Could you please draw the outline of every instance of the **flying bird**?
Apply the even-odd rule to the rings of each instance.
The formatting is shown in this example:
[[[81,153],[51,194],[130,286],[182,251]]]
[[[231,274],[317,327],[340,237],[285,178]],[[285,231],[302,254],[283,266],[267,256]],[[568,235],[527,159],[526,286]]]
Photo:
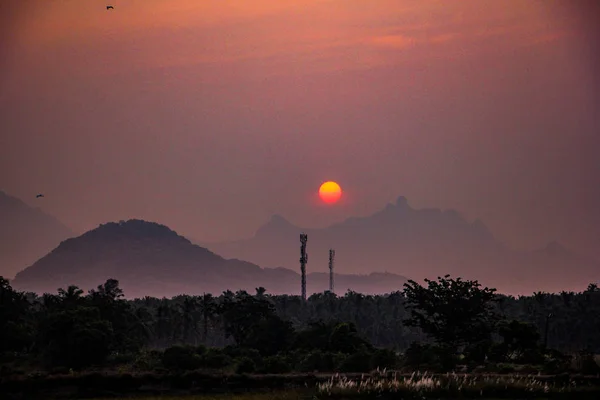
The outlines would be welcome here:
[[[115,8],[111,5],[110,5],[106,6],[107,11],[108,10],[113,9]]]
[[[40,198],[45,196],[42,194],[38,194],[37,193],[36,198]]]

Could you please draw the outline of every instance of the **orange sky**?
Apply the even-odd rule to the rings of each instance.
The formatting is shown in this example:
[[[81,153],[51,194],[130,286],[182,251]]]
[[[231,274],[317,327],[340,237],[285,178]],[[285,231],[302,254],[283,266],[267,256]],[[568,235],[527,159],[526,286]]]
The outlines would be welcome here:
[[[318,71],[400,64],[415,56],[422,57],[436,53],[436,57],[451,58],[459,56],[456,51],[479,45],[502,44],[506,46],[527,46],[542,41],[555,40],[573,33],[568,30],[569,18],[561,18],[559,23],[549,24],[548,10],[540,2],[506,1],[472,1],[462,2],[390,0],[367,2],[357,0],[289,1],[172,1],[132,0],[115,3],[116,10],[105,11],[103,1],[85,1],[45,0],[34,2],[37,6],[24,7],[17,15],[18,27],[13,33],[16,44],[34,57],[41,52],[74,50],[74,47],[91,47],[107,58],[106,62],[90,64],[76,57],[71,65],[61,65],[61,68],[85,69],[80,74],[117,73],[125,68],[146,69],[192,65],[204,63],[214,64],[231,63],[247,60],[287,59],[301,64],[305,73]],[[356,57],[343,59],[349,48]],[[267,73],[277,73],[265,65]]]
[[[273,213],[280,213],[300,225],[321,226],[354,215],[367,215],[404,194],[414,206],[454,207],[470,218],[482,218],[501,239],[521,248],[535,246],[556,238],[589,254],[594,252],[600,218],[595,208],[600,200],[596,149],[598,127],[597,60],[590,50],[595,43],[580,21],[586,10],[559,1],[487,0],[442,1],[398,0],[256,0],[250,1],[114,0],[115,10],[105,11],[106,1],[40,0],[4,4],[0,98],[0,188],[23,199],[39,191],[49,192],[43,207],[79,232],[106,221],[134,217],[155,220],[202,241],[247,237]],[[336,209],[314,209],[309,200],[324,179],[340,181],[349,201]]]

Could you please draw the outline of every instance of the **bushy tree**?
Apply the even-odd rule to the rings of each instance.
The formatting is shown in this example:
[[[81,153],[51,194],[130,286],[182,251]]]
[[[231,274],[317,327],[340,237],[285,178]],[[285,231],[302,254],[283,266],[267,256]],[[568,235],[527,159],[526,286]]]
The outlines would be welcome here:
[[[30,304],[25,295],[14,290],[9,283],[9,281],[0,276],[0,354],[7,352],[16,352],[25,350],[32,343],[32,324],[28,319],[30,308]]]
[[[232,337],[239,346],[253,348],[265,355],[272,355],[287,348],[291,342],[294,331],[289,321],[284,321],[277,314],[274,306],[266,297],[254,297],[245,292],[241,291],[236,294],[234,298],[224,302],[221,306],[221,311],[224,321],[226,335]]]
[[[437,281],[424,279],[428,286],[424,287],[411,279],[405,284],[403,293],[410,311],[410,317],[404,321],[407,326],[414,326],[419,328],[440,346],[446,347],[452,351],[468,344],[473,344],[489,339],[494,327],[497,317],[493,310],[493,304],[497,299],[495,289],[483,288],[477,281],[463,280],[459,277],[454,279],[447,275],[443,277],[438,277]]]
[[[52,365],[57,365],[75,368],[80,368],[101,363],[108,357],[114,337],[114,333],[110,322],[102,318],[98,309],[91,307],[77,307],[49,313],[42,323],[40,329],[39,345],[47,361]]]
[[[522,361],[525,356],[533,352],[540,353],[538,348],[540,339],[540,335],[537,329],[533,325],[515,320],[509,321],[504,321],[499,324],[498,334],[502,337],[502,342],[498,347],[501,351],[502,358],[517,361]]]

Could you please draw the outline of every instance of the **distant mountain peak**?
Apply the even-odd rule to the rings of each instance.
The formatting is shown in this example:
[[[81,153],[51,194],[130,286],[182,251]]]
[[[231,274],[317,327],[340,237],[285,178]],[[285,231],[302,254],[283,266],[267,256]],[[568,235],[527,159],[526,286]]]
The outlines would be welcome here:
[[[226,259],[205,248],[192,244],[186,239],[164,225],[142,220],[129,220],[103,224],[79,237],[64,241],[54,250],[18,274],[11,284],[19,290],[38,292],[53,292],[58,288],[74,284],[85,290],[90,289],[110,278],[117,279],[128,297],[138,297],[151,294],[158,297],[207,292],[218,294],[225,290],[251,290],[260,286],[266,287],[271,293],[294,293],[298,291],[300,278],[296,271],[282,268],[264,269],[253,263],[234,258]],[[341,274],[336,276],[338,286],[342,290],[349,288],[368,293],[394,290],[405,282],[407,278],[397,275],[391,275],[384,279]],[[321,292],[328,287],[328,275],[309,273],[310,292]],[[280,222],[288,222],[281,218],[275,218]]]
[[[137,236],[160,237],[178,237],[179,235],[174,231],[168,227],[160,223],[136,219],[132,219],[128,220],[122,220],[118,222],[111,222],[100,224],[97,228],[85,233],[88,234],[102,234],[106,233],[111,234],[118,233]]]
[[[277,234],[283,231],[295,230],[299,229],[282,216],[279,214],[273,214],[267,223],[262,226],[257,230],[255,235],[272,234],[274,233]]]
[[[54,248],[63,240],[74,235],[72,231],[54,217],[46,213],[39,208],[30,206],[19,198],[10,195],[4,191],[0,190],[0,276],[11,277],[19,271],[28,266]]]
[[[399,196],[396,201],[395,206],[401,208],[411,208],[406,197],[404,196]]]
[[[279,214],[273,214],[270,219],[269,222],[269,223],[276,224],[287,224],[291,225],[291,223],[281,215]]]
[[[12,196],[1,190],[0,191],[0,206],[17,206],[22,207],[27,205],[20,199],[16,197]]]
[[[110,222],[101,224],[96,228],[89,231],[80,236],[63,241],[54,251],[60,252],[73,246],[79,246],[83,243],[92,243],[124,241],[136,242],[140,240],[182,245],[192,245],[191,241],[164,225],[154,222],[137,219],[131,219],[117,222]]]
[[[207,249],[193,244],[187,239],[166,226],[158,223],[137,219],[131,219],[126,221],[112,222],[105,223],[77,237],[64,240],[53,250],[16,275],[14,284],[33,291],[39,290],[46,291],[50,288],[62,285],[76,284],[88,289],[91,281],[99,281],[112,277],[126,281],[130,286],[139,281],[153,280],[167,285],[168,282],[190,282],[208,279],[223,267],[226,274],[234,271],[230,268],[247,270],[249,263],[234,260],[228,261]]]
[[[574,253],[556,240],[553,240],[548,243],[541,249],[539,251],[555,257],[557,256],[562,257],[570,257],[574,256]]]

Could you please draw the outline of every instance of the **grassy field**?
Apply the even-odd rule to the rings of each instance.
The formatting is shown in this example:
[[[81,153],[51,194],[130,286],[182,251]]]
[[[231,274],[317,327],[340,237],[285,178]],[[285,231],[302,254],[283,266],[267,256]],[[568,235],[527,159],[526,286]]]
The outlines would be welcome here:
[[[316,395],[312,392],[291,391],[283,391],[263,393],[230,394],[214,395],[194,395],[172,396],[135,397],[135,400],[313,400]],[[121,398],[112,398],[96,399],[99,400],[131,400],[131,397],[125,397]]]
[[[563,375],[552,376],[532,375],[450,374],[413,373],[408,375],[376,370],[371,374],[315,376],[316,375],[209,375],[198,373],[163,376],[102,375],[98,374],[89,375],[39,378],[12,382],[0,382],[0,399],[105,399],[172,400],[177,399],[186,400],[277,400],[308,399],[312,400],[389,399],[451,399],[456,398],[469,399],[600,399],[600,377],[590,377]]]
[[[310,400],[314,400],[314,393],[310,392],[291,391],[283,391],[263,393],[230,394],[212,395],[191,395],[169,396],[134,397],[136,398],[128,397],[95,399],[98,400],[151,400]]]

